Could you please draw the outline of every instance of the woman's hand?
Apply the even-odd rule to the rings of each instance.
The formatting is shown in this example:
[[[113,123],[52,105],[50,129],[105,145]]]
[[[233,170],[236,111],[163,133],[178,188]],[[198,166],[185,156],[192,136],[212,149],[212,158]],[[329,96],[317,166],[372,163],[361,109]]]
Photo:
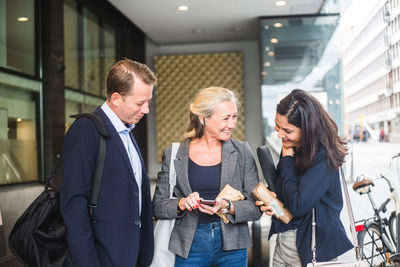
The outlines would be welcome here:
[[[293,157],[295,153],[295,151],[293,147],[290,147],[282,146],[282,157],[288,156],[292,156]]]
[[[274,215],[274,213],[271,207],[272,206],[266,205],[265,205],[263,201],[257,200],[256,202],[255,200],[255,205],[259,207],[261,211],[265,213],[265,214],[270,216]],[[275,199],[277,197],[276,193],[271,191],[271,193]]]
[[[214,206],[204,205],[205,204],[200,205],[199,210],[200,211],[211,215],[215,214],[223,208],[226,207],[227,203],[226,200],[222,199],[216,199],[216,203]],[[234,207],[232,201],[231,203],[230,209],[229,213],[234,214]]]
[[[265,214],[270,216],[274,215],[274,213],[272,209],[269,205],[265,205],[263,201],[259,201],[259,200],[255,202],[255,205],[259,207],[261,211],[265,213]]]
[[[179,210],[183,211],[187,209],[187,210],[191,211],[192,210],[200,207],[199,203],[200,199],[199,193],[198,192],[194,192],[190,194],[185,198],[181,198],[178,203],[178,206]]]

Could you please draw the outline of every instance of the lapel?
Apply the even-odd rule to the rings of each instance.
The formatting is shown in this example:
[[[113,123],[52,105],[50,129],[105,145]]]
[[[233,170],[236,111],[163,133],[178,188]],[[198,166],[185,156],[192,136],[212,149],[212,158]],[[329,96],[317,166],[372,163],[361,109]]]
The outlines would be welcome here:
[[[131,139],[138,154],[140,159],[142,171],[142,187],[146,182],[147,184],[147,172],[144,163],[144,161],[141,154],[139,147],[133,134],[132,131],[129,134]]]
[[[103,118],[105,124],[108,130],[110,135],[110,139],[114,142],[116,146],[119,150],[122,158],[132,177],[134,177],[133,171],[124,145],[123,144],[119,134],[116,130],[107,116],[101,108],[102,107],[98,107],[94,113],[95,113],[99,115]]]
[[[177,176],[177,180],[176,183],[179,184],[183,194],[186,196],[192,193],[188,177],[188,173],[189,143],[190,139],[186,139],[185,141],[181,143],[176,155],[176,158],[174,162]]]
[[[233,176],[235,171],[237,158],[237,153],[235,148],[233,145],[231,140],[226,141],[222,142],[222,157],[221,176],[220,191],[224,188],[226,184],[229,184],[229,182]]]

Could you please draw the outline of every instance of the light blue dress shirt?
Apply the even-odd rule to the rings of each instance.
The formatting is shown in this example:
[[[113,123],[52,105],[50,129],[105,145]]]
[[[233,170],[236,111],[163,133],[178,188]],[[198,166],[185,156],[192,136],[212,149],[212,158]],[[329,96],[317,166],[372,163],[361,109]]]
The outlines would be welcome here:
[[[141,215],[142,203],[142,193],[141,189],[142,179],[142,170],[140,158],[138,152],[135,147],[129,133],[132,131],[136,124],[132,124],[128,129],[125,125],[118,117],[110,108],[105,102],[101,107],[119,134],[122,141],[127,152],[138,188],[139,196],[138,195],[139,201],[139,216]]]

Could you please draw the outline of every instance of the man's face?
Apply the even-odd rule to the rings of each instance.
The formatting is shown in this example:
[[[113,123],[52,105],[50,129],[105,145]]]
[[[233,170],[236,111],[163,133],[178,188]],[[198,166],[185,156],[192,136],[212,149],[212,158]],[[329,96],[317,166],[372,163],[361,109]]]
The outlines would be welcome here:
[[[117,101],[116,109],[114,111],[123,123],[137,124],[144,115],[149,113],[149,103],[152,97],[153,86],[146,84],[140,79],[136,79],[133,87],[128,95],[122,96],[121,95]]]

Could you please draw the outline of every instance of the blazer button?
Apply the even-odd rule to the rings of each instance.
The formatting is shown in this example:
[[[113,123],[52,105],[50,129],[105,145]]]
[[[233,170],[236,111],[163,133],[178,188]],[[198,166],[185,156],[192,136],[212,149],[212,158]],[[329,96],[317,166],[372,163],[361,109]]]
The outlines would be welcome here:
[[[140,226],[140,222],[137,220],[135,220],[134,223],[135,225]]]
[[[139,196],[139,192],[134,192],[134,196],[138,197]]]

